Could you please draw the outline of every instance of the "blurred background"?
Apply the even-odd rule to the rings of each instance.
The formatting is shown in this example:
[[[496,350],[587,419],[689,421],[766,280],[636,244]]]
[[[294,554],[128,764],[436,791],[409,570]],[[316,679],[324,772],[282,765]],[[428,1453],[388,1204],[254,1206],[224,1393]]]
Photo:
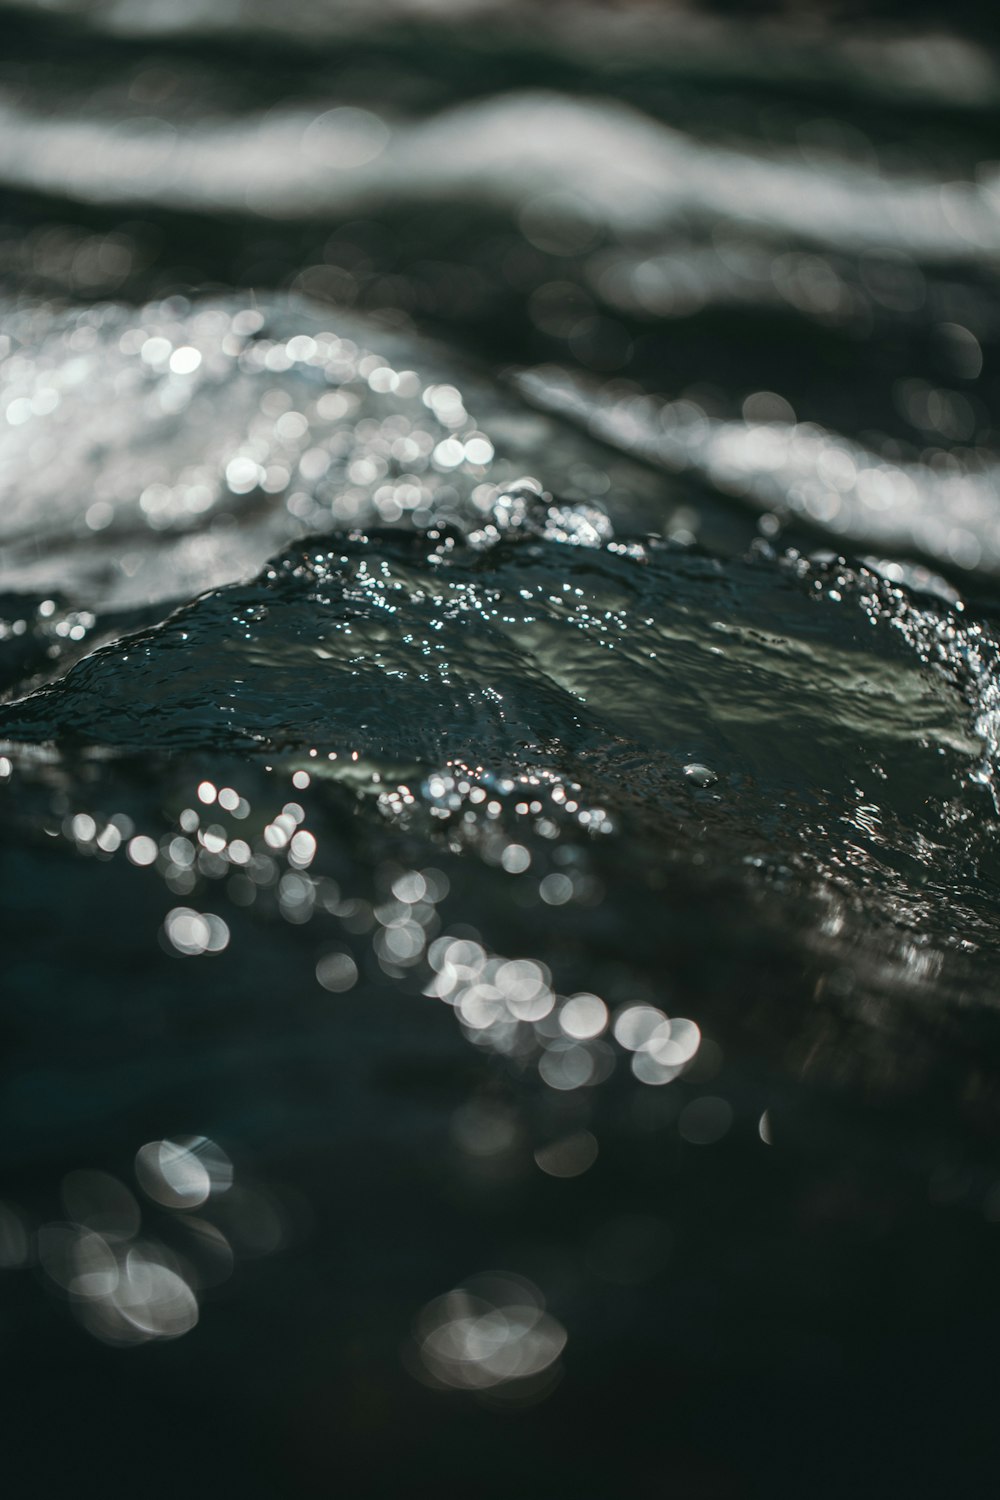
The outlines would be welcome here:
[[[702,1498],[984,1493],[996,1468],[995,1277],[1000,1232],[997,795],[1000,565],[1000,37],[990,4],[527,2],[491,0],[5,0],[0,6],[0,766],[5,1102],[0,1109],[0,1318],[7,1371],[2,1464],[20,1493],[357,1496],[664,1493]]]
[[[963,570],[997,570],[1000,544],[993,520],[992,350],[999,220],[995,127],[998,80],[989,7],[963,6],[937,18],[930,8],[886,5],[560,5],[312,4],[286,6],[206,5],[51,4],[4,6],[1,272],[16,295],[42,303],[145,302],[238,290],[295,292],[321,305],[374,313],[385,327],[430,333],[507,385],[515,372],[548,367],[520,387],[535,404],[569,406],[619,447],[641,447],[643,426],[614,419],[624,394],[640,392],[668,401],[680,430],[675,443],[646,440],[646,455],[729,493],[883,551],[888,547]],[[782,478],[758,428],[792,439],[781,451]],[[563,478],[562,493],[588,498],[587,485]]]

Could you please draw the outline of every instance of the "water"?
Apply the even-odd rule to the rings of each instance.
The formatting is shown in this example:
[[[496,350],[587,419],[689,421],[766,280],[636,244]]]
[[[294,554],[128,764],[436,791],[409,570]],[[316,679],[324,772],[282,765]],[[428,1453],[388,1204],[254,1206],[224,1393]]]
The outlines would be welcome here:
[[[24,1493],[95,1492],[395,1495],[417,1488],[604,1496],[671,1484],[679,1495],[743,1496],[982,1492],[997,1458],[990,1412],[996,1320],[999,643],[996,632],[996,58],[973,18],[947,40],[862,22],[817,36],[801,23],[579,9],[566,18],[497,9],[478,26],[427,7],[289,7],[280,38],[263,9],[117,5],[11,9],[3,107],[0,645],[5,1087],[0,1105],[0,1293],[9,1385],[3,1460]]]

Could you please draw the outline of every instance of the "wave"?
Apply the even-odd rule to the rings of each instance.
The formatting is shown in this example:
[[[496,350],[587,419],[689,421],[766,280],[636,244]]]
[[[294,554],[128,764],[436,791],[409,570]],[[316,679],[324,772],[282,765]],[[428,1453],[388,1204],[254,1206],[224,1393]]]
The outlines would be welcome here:
[[[781,421],[726,421],[710,418],[695,402],[663,400],[614,388],[590,389],[565,369],[526,371],[517,377],[518,388],[538,406],[568,418],[615,447],[674,472],[688,472],[768,514],[798,518],[862,549],[885,549],[899,557],[927,556],[948,568],[996,574],[1000,569],[1000,507],[996,501],[1000,469],[992,453],[974,452],[963,458],[942,455],[938,465],[892,461],[816,424]]]
[[[1000,181],[993,172],[976,182],[944,182],[924,177],[897,178],[847,162],[822,164],[729,149],[695,140],[609,100],[522,93],[467,104],[424,120],[384,118],[374,111],[344,104],[323,112],[293,107],[209,122],[167,116],[109,120],[98,115],[43,116],[9,102],[0,108],[0,181],[73,200],[259,214],[271,218],[368,214],[386,203],[454,200],[516,209],[535,196],[547,195],[544,213],[555,224],[579,225],[581,214],[618,235],[651,234],[695,220],[736,225],[846,251],[887,247],[925,258],[986,262],[1000,249]]]

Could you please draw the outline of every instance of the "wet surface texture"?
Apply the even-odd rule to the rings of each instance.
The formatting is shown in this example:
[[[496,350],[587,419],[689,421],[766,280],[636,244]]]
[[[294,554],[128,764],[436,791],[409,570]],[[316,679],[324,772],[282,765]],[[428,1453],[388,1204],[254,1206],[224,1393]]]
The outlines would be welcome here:
[[[0,927],[5,1085],[0,1098],[0,1319],[10,1380],[2,1453],[19,1492],[165,1495],[521,1495],[734,1497],[986,1493],[994,1466],[995,1269],[1000,1234],[997,783],[1000,736],[996,133],[1000,72],[978,20],[937,39],[830,13],[824,44],[800,21],[621,10],[483,8],[483,39],[431,7],[291,7],[280,39],[260,6],[207,10],[4,6],[13,40],[0,69],[3,319],[0,329]]]

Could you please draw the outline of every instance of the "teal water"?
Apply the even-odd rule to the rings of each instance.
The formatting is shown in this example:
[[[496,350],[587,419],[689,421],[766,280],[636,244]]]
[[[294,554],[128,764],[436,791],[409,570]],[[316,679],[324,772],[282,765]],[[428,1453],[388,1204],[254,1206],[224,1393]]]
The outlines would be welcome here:
[[[672,1493],[699,1496],[983,1493],[992,1470],[997,1225],[998,716],[994,56],[973,18],[948,40],[840,17],[823,46],[801,24],[580,10],[526,34],[516,5],[492,15],[489,44],[431,12],[292,10],[280,39],[256,10],[136,15],[114,6],[11,11],[11,56],[0,68],[7,124],[0,430],[0,788],[5,1084],[0,1101],[0,1317],[9,1374],[3,1458],[23,1493],[320,1495]]]

